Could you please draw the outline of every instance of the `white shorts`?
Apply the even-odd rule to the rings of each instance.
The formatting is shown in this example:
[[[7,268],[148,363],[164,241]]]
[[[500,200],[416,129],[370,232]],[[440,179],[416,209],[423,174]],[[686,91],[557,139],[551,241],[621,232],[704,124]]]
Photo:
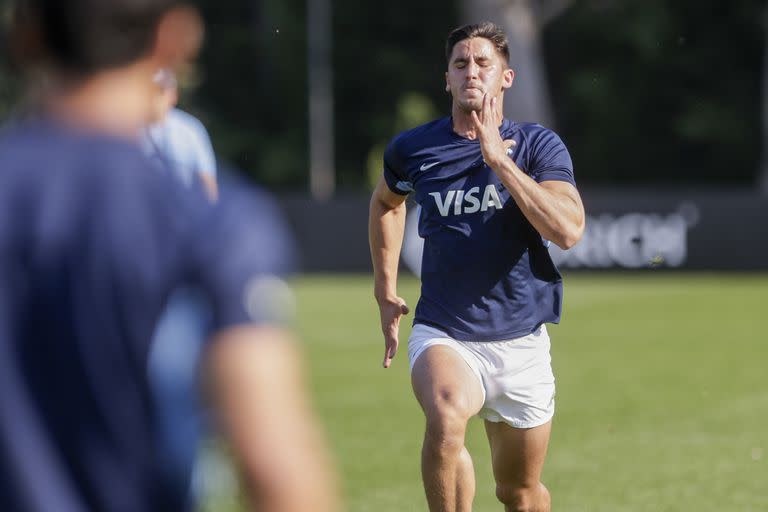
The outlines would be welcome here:
[[[484,404],[477,416],[491,422],[504,422],[515,428],[531,428],[544,424],[554,416],[555,381],[551,366],[550,340],[544,324],[530,335],[514,339],[490,342],[457,341],[435,328],[421,324],[415,324],[408,341],[408,352],[411,372],[418,357],[430,346],[442,345],[454,349],[477,377],[484,395]]]

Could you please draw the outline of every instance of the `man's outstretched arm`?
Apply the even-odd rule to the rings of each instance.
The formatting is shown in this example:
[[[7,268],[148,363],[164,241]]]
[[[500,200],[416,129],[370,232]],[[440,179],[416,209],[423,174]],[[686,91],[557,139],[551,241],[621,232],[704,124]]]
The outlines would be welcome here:
[[[300,356],[290,333],[282,328],[244,325],[228,328],[215,335],[209,350],[206,367],[212,401],[224,434],[229,442],[246,486],[252,509],[267,512],[335,512],[339,510],[336,477],[320,427],[310,405]]]
[[[385,352],[383,362],[384,368],[388,368],[397,351],[399,341],[398,336],[400,318],[409,311],[405,301],[397,295],[397,273],[405,226],[406,209],[405,202],[406,196],[397,194],[391,191],[382,177],[371,197],[369,216],[369,241],[374,271],[374,294],[380,309],[381,322],[385,343]]]

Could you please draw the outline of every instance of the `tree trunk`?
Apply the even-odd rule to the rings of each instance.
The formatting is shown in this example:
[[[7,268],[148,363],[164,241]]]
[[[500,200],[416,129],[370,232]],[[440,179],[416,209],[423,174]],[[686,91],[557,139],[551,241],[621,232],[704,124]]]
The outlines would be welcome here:
[[[326,200],[331,198],[335,191],[334,117],[332,51],[332,39],[331,4],[330,0],[307,0],[308,63],[309,99],[309,144],[310,190],[312,197],[317,200]]]
[[[510,52],[510,64],[515,73],[515,78],[512,88],[505,94],[504,109],[505,117],[521,122],[526,121],[536,122],[549,127],[554,127],[554,119],[541,44],[541,27],[571,2],[549,2],[530,0],[463,0],[462,5],[462,14],[464,22],[473,23],[486,20],[494,22],[503,28],[508,36]],[[550,7],[549,13],[544,13],[544,7]]]
[[[762,139],[762,154],[757,183],[759,189],[763,194],[768,195],[768,36],[765,40],[762,68]],[[764,12],[764,28],[768,34],[768,5]]]

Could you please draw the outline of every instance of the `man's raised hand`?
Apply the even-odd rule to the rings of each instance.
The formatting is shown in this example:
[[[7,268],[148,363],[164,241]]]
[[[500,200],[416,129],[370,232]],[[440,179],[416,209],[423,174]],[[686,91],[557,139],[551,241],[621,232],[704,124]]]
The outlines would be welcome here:
[[[471,112],[472,121],[480,144],[484,160],[489,166],[493,167],[507,157],[507,151],[517,143],[512,140],[502,140],[499,129],[503,117],[501,113],[497,111],[497,100],[495,97],[491,98],[486,94],[483,99],[483,107],[480,112],[474,111]]]

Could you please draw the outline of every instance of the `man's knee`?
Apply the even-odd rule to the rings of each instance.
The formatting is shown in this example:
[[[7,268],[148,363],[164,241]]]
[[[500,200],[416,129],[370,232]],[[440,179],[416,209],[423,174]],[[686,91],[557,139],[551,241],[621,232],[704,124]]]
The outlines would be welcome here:
[[[550,508],[549,493],[543,485],[535,487],[525,487],[514,485],[509,485],[499,484],[496,489],[497,498],[504,504],[506,512],[549,512]]]
[[[425,407],[426,423],[426,438],[430,449],[449,454],[460,451],[464,446],[464,438],[469,415],[461,401],[449,392],[440,392],[431,402],[429,406]]]

